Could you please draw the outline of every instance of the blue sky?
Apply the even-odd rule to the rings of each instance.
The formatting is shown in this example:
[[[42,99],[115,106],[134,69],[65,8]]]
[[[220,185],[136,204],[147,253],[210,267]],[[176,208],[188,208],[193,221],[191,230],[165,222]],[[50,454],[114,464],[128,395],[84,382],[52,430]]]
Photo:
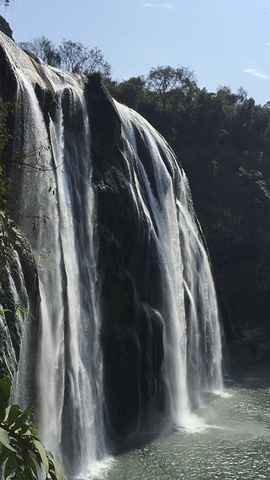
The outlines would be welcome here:
[[[12,0],[9,8],[0,7],[0,14],[4,16],[10,24],[17,42],[30,40],[35,37],[45,36],[58,45],[64,39],[78,41],[91,48],[96,47],[101,49],[106,59],[112,66],[112,75],[114,79],[120,80],[139,75],[147,75],[150,69],[159,65],[184,66],[194,71],[198,85],[215,92],[218,86],[226,85],[236,92],[241,85],[258,103],[265,104],[270,98],[270,0],[79,0]]]

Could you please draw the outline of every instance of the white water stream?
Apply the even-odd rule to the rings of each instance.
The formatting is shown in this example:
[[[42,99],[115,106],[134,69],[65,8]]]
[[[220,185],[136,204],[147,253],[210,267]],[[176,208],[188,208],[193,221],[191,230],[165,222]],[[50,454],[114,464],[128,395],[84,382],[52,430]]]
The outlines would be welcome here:
[[[195,218],[186,175],[180,169],[172,152],[160,135],[140,115],[119,103],[115,102],[122,121],[125,144],[124,154],[129,162],[131,157],[136,164],[131,166],[135,179],[134,183],[137,189],[136,196],[139,200],[138,210],[142,209],[149,222],[151,230],[155,232],[163,270],[163,279],[166,304],[164,310],[164,357],[163,374],[165,379],[170,406],[170,417],[173,424],[178,427],[188,429],[196,428],[202,421],[191,414],[191,404],[195,402],[199,404],[201,400],[200,394],[205,391],[221,391],[223,383],[221,369],[221,339],[216,296],[209,262]],[[154,195],[142,161],[138,153],[136,139],[136,131],[142,136],[150,153],[156,191]]]

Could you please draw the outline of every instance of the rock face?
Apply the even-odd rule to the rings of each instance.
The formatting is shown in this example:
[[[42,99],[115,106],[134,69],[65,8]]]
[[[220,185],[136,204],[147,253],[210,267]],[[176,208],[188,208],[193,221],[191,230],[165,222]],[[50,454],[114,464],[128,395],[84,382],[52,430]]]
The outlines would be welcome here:
[[[37,270],[31,249],[29,244],[19,227],[11,219],[11,215],[1,211],[0,227],[1,231],[1,259],[0,263],[1,273],[0,292],[1,316],[0,322],[1,326],[0,334],[1,338],[0,375],[9,374],[12,378],[17,369],[20,352],[24,322],[33,320],[31,328],[37,332],[38,326],[39,289]],[[16,100],[16,94],[17,88],[15,76],[4,50],[0,47],[0,62],[1,66],[0,85],[0,98],[13,105]],[[0,161],[8,173],[12,171],[10,161],[12,154],[12,140],[4,149],[0,147]],[[0,16],[0,29],[12,39],[12,32],[7,22]],[[14,116],[11,112],[6,119],[7,132],[14,132]],[[18,209],[17,198],[13,198],[12,208]]]
[[[121,436],[148,424],[154,424],[154,414],[164,411],[164,387],[161,370],[163,359],[163,324],[157,312],[161,310],[162,284],[160,276],[158,256],[155,243],[151,237],[147,240],[148,230],[146,219],[144,224],[138,214],[136,204],[129,187],[131,180],[124,164],[124,159],[120,150],[121,140],[120,120],[110,98],[101,83],[99,75],[93,75],[89,78],[86,93],[89,105],[92,146],[93,180],[96,189],[99,241],[100,275],[103,319],[101,332],[104,360],[104,383],[110,430],[112,435]],[[148,155],[146,146],[141,144],[140,148],[144,150],[143,157]]]
[[[9,24],[0,14],[0,31],[1,31],[6,35],[13,40],[13,33]]]
[[[104,384],[110,437],[125,437],[128,433],[148,429],[153,431],[163,417],[173,415],[175,424],[181,423],[190,400],[196,405],[200,397],[200,390],[210,388],[213,383],[221,385],[221,372],[218,366],[221,356],[220,332],[214,291],[209,264],[187,186],[185,174],[167,144],[140,116],[116,103],[108,95],[96,74],[88,79],[86,90],[90,122],[93,169],[93,180],[96,192],[100,294],[102,309],[101,339],[104,362]],[[214,375],[207,376],[211,368]],[[168,399],[168,387],[171,392]],[[184,396],[188,399],[185,405]]]
[[[0,338],[1,344],[0,367],[0,376],[7,375],[13,377],[17,369],[20,355],[24,322],[32,322],[32,327],[37,331],[37,327],[39,298],[38,277],[36,267],[29,244],[16,225],[11,220],[7,221],[1,220],[1,231],[4,236],[1,241],[1,260],[3,260],[3,248],[5,251],[5,259],[1,265],[0,304],[1,313],[0,318]]]
[[[195,151],[191,153],[183,152],[181,159],[190,181],[195,208],[203,229],[209,250],[217,286],[229,353],[229,361],[233,363],[248,363],[269,354],[270,350],[270,242],[270,181],[269,158],[261,152],[252,154],[232,152],[227,153],[217,152],[213,157],[213,152]]]

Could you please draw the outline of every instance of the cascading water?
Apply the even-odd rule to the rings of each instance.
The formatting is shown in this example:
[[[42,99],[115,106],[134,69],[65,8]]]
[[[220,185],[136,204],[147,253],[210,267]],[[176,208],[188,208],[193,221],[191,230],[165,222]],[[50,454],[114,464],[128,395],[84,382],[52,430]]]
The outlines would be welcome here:
[[[25,54],[19,59],[12,45],[8,53],[18,82],[19,113],[17,118],[15,143],[20,143],[18,150],[25,163],[32,167],[22,167],[23,172],[19,179],[23,196],[23,213],[32,219],[23,218],[19,224],[31,240],[32,247],[37,257],[41,298],[39,344],[36,355],[36,368],[38,405],[37,413],[41,439],[64,465],[68,475],[85,478],[95,467],[95,463],[105,456],[103,417],[102,374],[102,359],[99,343],[99,310],[95,289],[96,276],[93,222],[93,196],[91,184],[91,172],[89,128],[82,88],[70,75],[43,68],[55,96],[54,115],[49,117],[46,126],[34,88],[37,74]],[[25,402],[30,401],[29,392],[25,391],[26,377],[33,366],[28,363],[28,370],[22,367],[26,359],[22,359],[19,366],[18,398]],[[31,342],[31,333],[27,334],[26,325],[25,343]],[[48,225],[41,228],[39,223],[48,218]],[[66,98],[68,105],[66,109],[62,106]],[[77,120],[72,125],[73,114]]]
[[[104,455],[104,439],[102,409],[102,360],[98,341],[99,329],[99,311],[95,296],[95,283],[96,279],[95,254],[93,246],[93,224],[92,220],[93,200],[91,185],[91,177],[88,121],[86,115],[81,91],[74,89],[65,92],[57,91],[58,101],[55,121],[50,121],[50,138],[55,168],[55,184],[58,214],[53,235],[55,240],[53,263],[50,270],[47,265],[42,274],[42,297],[41,308],[42,326],[40,356],[40,377],[44,377],[40,383],[40,416],[44,442],[49,444],[66,466],[68,472],[73,473],[81,472],[85,474],[96,460]],[[62,95],[71,95],[77,120],[81,122],[82,128],[78,145],[73,143],[65,131],[62,104]],[[60,427],[54,423],[57,418],[61,418]],[[45,397],[49,385],[50,398]]]
[[[123,124],[123,134],[126,145],[124,155],[130,164],[132,158],[138,202],[138,210],[142,209],[148,220],[150,229],[154,232],[163,272],[164,308],[162,314],[164,320],[164,357],[163,374],[167,388],[170,416],[174,425],[187,428],[193,428],[194,417],[190,413],[192,403],[199,403],[201,391],[220,391],[222,387],[221,358],[222,358],[220,329],[216,296],[212,275],[201,233],[196,222],[187,180],[185,174],[180,169],[172,152],[158,133],[140,116],[130,109],[116,102],[115,103]],[[136,134],[142,137],[150,153],[154,178],[155,193],[151,187],[151,181],[146,171],[137,149]]]
[[[33,327],[26,325],[18,376],[18,397],[25,402],[30,401],[27,376],[32,367],[27,358],[32,347],[35,355],[34,380],[38,403],[37,413],[42,440],[64,465],[69,478],[91,478],[95,464],[106,457],[105,430],[121,424],[121,409],[129,419],[129,410],[136,413],[125,431],[143,431],[145,418],[156,410],[166,412],[170,424],[188,429],[193,426],[192,405],[201,402],[201,392],[222,390],[220,330],[215,290],[206,251],[194,214],[186,177],[163,138],[139,115],[116,102],[113,107],[121,121],[121,132],[115,141],[123,170],[113,165],[110,153],[104,157],[98,152],[96,166],[92,164],[89,123],[92,119],[82,79],[34,61],[0,34],[11,69],[16,78],[19,107],[15,127],[15,150],[24,160],[19,173],[20,207],[30,220],[24,217],[20,220],[20,226],[31,243],[38,265],[40,296],[39,332],[32,333]],[[124,233],[126,227],[118,210],[121,191],[128,203],[124,218],[130,227],[130,217],[135,216],[135,234],[126,237],[132,244],[134,235],[146,242],[137,247],[146,260],[133,261],[129,252],[130,246],[120,241],[125,235],[117,235],[118,224]],[[106,198],[114,198],[116,203],[106,212]],[[112,388],[117,391],[114,408],[109,405],[113,398]],[[157,272],[158,281],[151,277],[153,271]],[[131,406],[126,399],[135,399]],[[130,363],[132,371],[125,371]]]

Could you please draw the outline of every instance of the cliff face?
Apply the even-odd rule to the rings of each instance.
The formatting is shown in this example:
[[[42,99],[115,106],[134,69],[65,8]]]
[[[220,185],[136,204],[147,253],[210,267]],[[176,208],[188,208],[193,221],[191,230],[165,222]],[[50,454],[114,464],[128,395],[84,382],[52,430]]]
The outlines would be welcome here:
[[[1,31],[10,38],[13,39],[13,33],[11,28],[8,22],[0,15],[0,31]]]
[[[140,425],[154,424],[154,415],[164,410],[164,385],[161,368],[164,359],[163,344],[163,323],[157,312],[162,310],[160,303],[163,295],[157,248],[147,221],[139,210],[132,192],[132,181],[121,150],[121,123],[113,104],[101,83],[99,75],[92,75],[87,82],[86,93],[89,107],[92,149],[93,177],[96,193],[99,245],[100,295],[102,299],[102,325],[101,336],[104,364],[104,383],[110,435],[122,436],[141,427]],[[143,151],[143,159],[148,157],[147,147],[141,143],[140,147]]]
[[[206,238],[214,271],[227,340],[227,346],[233,363],[247,363],[268,354],[270,350],[270,197],[269,157],[261,152],[254,153],[220,152],[203,152],[199,150],[181,153],[182,163],[189,177],[195,208]]]
[[[23,331],[25,322],[31,323],[30,331],[38,331],[39,290],[37,269],[29,243],[18,226],[11,220],[12,212],[17,211],[21,213],[16,194],[10,202],[8,201],[10,177],[11,179],[12,190],[16,191],[17,180],[14,180],[11,158],[13,158],[12,147],[14,136],[14,110],[11,106],[10,114],[5,117],[5,126],[11,141],[0,145],[1,183],[3,187],[1,202],[0,225],[1,236],[0,243],[0,272],[1,276],[0,283],[0,338],[1,342],[0,363],[0,376],[9,374],[12,378],[17,369],[20,355]],[[0,47],[0,62],[1,66],[0,85],[0,97],[3,102],[10,102],[10,106],[15,104],[17,87],[15,76],[4,49]],[[12,32],[5,20],[0,16],[0,29],[12,39]]]
[[[7,375],[13,376],[17,370],[21,349],[24,326],[25,321],[31,323],[31,331],[38,332],[38,317],[39,295],[38,279],[37,270],[29,244],[17,226],[10,220],[5,220],[1,218],[1,262],[0,269],[1,273],[0,292],[0,340],[1,344],[0,365],[0,376]]]

